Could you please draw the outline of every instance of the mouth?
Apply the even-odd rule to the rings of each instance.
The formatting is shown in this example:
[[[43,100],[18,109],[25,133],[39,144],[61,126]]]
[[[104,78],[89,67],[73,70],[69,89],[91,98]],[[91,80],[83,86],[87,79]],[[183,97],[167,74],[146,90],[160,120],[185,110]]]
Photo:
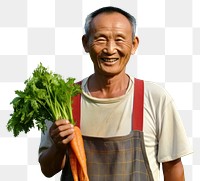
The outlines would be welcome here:
[[[101,61],[105,62],[110,63],[116,62],[118,59],[119,58],[101,58]]]

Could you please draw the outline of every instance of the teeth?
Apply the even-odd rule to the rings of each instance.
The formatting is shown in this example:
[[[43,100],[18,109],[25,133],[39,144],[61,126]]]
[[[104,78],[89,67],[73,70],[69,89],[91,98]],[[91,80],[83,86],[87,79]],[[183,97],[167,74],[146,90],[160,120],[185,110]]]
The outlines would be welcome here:
[[[117,58],[111,58],[113,59],[107,58],[102,58],[103,61],[108,62],[112,62],[117,61]]]

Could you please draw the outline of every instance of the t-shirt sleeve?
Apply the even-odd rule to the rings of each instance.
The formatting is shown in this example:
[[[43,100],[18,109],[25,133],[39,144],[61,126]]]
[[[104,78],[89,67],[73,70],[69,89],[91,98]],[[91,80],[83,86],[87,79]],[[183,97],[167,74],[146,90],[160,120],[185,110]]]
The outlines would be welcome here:
[[[44,151],[50,147],[52,146],[53,142],[53,141],[50,136],[49,134],[49,130],[52,124],[52,122],[50,121],[46,121],[47,129],[44,133],[42,131],[41,136],[41,138],[38,152],[39,156],[38,154],[39,158],[43,152]]]
[[[158,161],[161,162],[165,162],[174,160],[189,154],[192,153],[191,145],[190,144],[185,131],[182,121],[173,101],[172,99],[166,106],[164,110],[160,121],[159,122],[158,144]],[[190,121],[192,120],[187,120]]]

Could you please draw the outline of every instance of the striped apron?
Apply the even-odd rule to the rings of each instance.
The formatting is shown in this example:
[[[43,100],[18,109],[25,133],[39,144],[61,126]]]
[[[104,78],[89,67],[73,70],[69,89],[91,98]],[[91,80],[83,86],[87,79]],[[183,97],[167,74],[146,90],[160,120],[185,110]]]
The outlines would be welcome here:
[[[134,96],[133,111],[132,126],[132,130],[130,134],[126,136],[115,137],[107,138],[99,138],[93,137],[83,136],[85,149],[87,160],[87,165],[88,173],[90,181],[153,181],[153,177],[150,168],[145,149],[143,131],[143,115],[144,93],[144,81],[135,78]],[[80,126],[80,96],[76,96],[73,102],[73,113],[75,120],[79,120],[76,125]],[[64,181],[73,181],[73,177],[70,170],[69,161],[66,161],[66,165],[63,170],[61,180]]]

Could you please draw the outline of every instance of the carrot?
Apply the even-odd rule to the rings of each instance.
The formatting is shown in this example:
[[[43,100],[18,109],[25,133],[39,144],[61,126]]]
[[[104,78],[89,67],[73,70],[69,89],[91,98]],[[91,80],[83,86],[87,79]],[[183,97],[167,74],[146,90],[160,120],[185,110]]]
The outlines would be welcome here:
[[[74,126],[74,131],[75,135],[72,141],[70,142],[71,150],[69,155],[70,159],[70,163],[72,171],[72,172],[74,179],[78,177],[79,179],[79,181],[89,181],[89,179],[87,173],[86,157],[83,140],[82,135],[80,129],[76,126]],[[76,159],[73,158],[75,155]]]
[[[78,169],[78,164],[77,159],[72,149],[70,147],[69,152],[69,156],[70,164],[71,168],[74,181],[78,181],[78,172],[77,167]]]
[[[78,177],[82,179],[79,179],[85,181],[86,179],[84,175],[84,173],[82,169],[81,168],[80,164],[78,162],[78,169],[77,167],[78,171]]]

